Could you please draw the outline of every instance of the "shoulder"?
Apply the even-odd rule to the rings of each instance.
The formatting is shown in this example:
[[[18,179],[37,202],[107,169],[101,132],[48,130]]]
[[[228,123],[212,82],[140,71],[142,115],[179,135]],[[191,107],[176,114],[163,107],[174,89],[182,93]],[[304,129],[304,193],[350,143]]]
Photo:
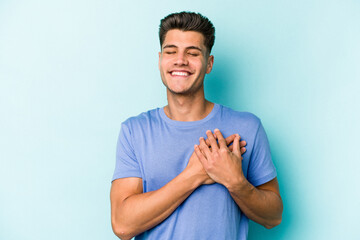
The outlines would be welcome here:
[[[138,115],[127,118],[126,120],[122,122],[121,127],[135,130],[141,128],[151,127],[151,125],[155,124],[160,121],[159,110],[159,108],[154,108],[156,109],[152,109],[145,112],[143,112]]]
[[[222,112],[221,110],[222,117],[229,121],[236,122],[243,124],[244,124],[248,127],[253,128],[257,128],[260,126],[261,122],[260,118],[258,117],[254,114],[249,112],[243,111],[238,111],[234,110],[231,108],[221,105],[220,104]]]

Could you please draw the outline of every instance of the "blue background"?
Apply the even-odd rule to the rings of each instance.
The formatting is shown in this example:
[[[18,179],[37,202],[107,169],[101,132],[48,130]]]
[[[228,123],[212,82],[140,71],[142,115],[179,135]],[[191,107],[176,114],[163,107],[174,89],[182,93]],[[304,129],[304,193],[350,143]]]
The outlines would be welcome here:
[[[249,239],[360,239],[357,232],[360,212],[359,171],[360,98],[358,93],[360,89],[360,2],[356,0],[254,1],[137,1],[93,0],[51,1],[40,0],[22,1],[1,0],[0,8],[0,239],[8,240],[83,239],[116,239],[111,230],[109,190],[115,161],[115,146],[121,122],[127,118],[149,109],[166,105],[166,95],[158,70],[158,27],[160,19],[171,12],[186,10],[200,12],[211,19],[216,28],[216,39],[213,51],[215,62],[213,71],[206,79],[206,95],[208,99],[242,111],[250,111],[260,117],[268,134],[284,203],[283,224],[269,231],[256,224],[251,224]]]

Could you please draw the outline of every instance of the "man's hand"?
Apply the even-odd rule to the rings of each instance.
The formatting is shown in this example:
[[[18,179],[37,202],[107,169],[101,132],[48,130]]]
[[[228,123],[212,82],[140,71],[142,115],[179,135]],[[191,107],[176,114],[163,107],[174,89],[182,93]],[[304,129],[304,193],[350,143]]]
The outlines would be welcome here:
[[[193,172],[193,174],[197,175],[197,177],[201,179],[201,181],[200,179],[201,184],[211,184],[215,183],[209,176],[202,165],[197,156],[195,152],[194,151],[190,158],[187,166],[185,170],[188,170]]]
[[[227,148],[228,147],[230,151],[233,151],[233,146],[232,144],[236,136],[236,134],[234,134],[230,136],[225,139],[227,144]],[[245,140],[241,140],[240,143],[240,151],[242,156],[246,151],[245,145],[246,147],[247,143]],[[212,147],[211,146],[209,139],[206,139],[205,141],[208,147]],[[216,136],[214,133],[214,137],[216,138]]]
[[[205,170],[197,155],[194,151],[189,160],[189,162],[186,168],[187,170],[191,171],[198,176],[201,180],[202,184],[211,184],[215,183],[213,179],[211,178]],[[232,144],[236,138],[237,134],[232,134],[234,135],[231,135],[225,139],[223,138],[224,143],[225,141],[226,146],[230,145],[229,148],[233,149],[234,144],[230,146],[231,142]],[[242,146],[242,151],[245,152],[246,150],[245,145],[246,147],[246,143],[247,142],[243,141],[240,143],[238,141],[238,146],[239,144]],[[205,143],[207,146],[211,146],[211,143],[208,138]]]
[[[222,184],[229,189],[230,186],[237,185],[245,178],[242,169],[242,158],[241,154],[246,151],[245,147],[241,146],[240,141],[240,136],[237,134],[231,136],[233,139],[233,146],[228,147],[229,143],[225,140],[221,133],[218,129],[215,129],[214,134],[209,130],[206,132],[208,139],[207,139],[210,144],[210,149],[209,147],[204,139],[205,138],[200,138],[200,142],[199,146],[195,145],[194,149],[197,156],[210,178],[216,182]],[[216,141],[215,137],[217,138],[218,142]]]
[[[244,176],[242,169],[242,159],[241,155],[244,151],[240,141],[240,136],[237,134],[233,141],[233,148],[228,147],[221,133],[218,129],[215,129],[214,134],[210,131],[207,131],[208,141],[210,144],[210,148],[204,139],[200,137],[200,142],[199,146],[195,145],[195,152],[208,175],[216,182],[222,184],[228,189],[230,194],[245,215],[250,219],[261,224],[267,228],[271,228],[279,224],[280,225],[283,206],[279,191],[278,183],[276,178],[257,187],[255,187],[248,182]]]

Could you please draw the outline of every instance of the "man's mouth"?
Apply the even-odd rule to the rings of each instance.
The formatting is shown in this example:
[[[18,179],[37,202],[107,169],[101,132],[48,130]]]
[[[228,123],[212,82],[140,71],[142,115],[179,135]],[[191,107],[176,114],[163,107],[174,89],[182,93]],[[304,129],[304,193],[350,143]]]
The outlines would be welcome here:
[[[190,73],[186,71],[172,71],[169,73],[173,76],[185,76],[186,77],[190,75]]]

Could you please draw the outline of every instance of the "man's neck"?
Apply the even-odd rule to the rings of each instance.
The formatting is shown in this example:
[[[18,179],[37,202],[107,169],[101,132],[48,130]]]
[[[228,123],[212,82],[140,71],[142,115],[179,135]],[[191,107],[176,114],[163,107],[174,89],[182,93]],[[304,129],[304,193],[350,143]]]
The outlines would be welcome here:
[[[164,107],[164,112],[170,119],[178,121],[197,121],[202,119],[206,117],[213,109],[214,103],[210,102],[205,99],[204,94],[201,96],[190,96],[174,95],[170,93],[167,94],[168,100],[168,105]]]

